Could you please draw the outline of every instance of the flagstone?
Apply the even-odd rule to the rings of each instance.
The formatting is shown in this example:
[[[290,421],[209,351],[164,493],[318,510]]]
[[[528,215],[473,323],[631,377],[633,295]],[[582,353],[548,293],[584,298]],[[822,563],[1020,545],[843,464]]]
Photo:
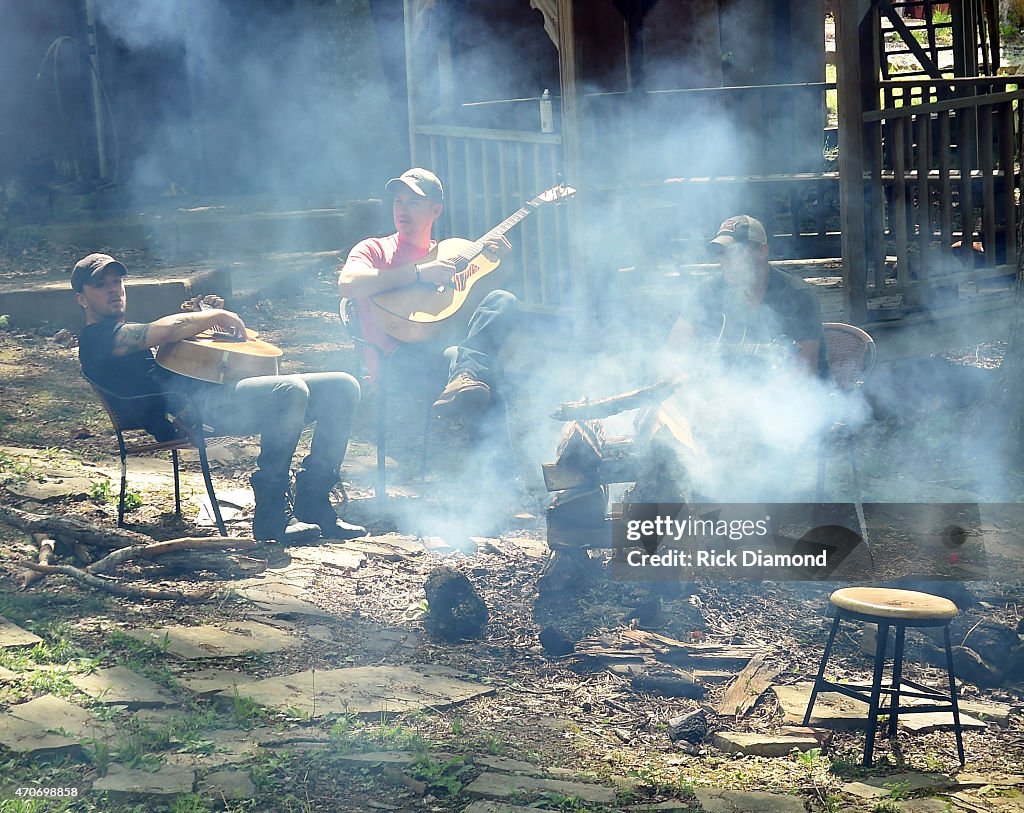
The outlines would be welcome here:
[[[507,803],[481,799],[474,801],[464,809],[463,813],[537,813],[537,808],[533,807],[527,807]]]
[[[794,795],[757,791],[745,791],[720,788],[708,788],[699,787],[693,789],[703,813],[804,813],[805,807],[803,799]]]
[[[473,757],[474,763],[494,771],[502,773],[517,773],[537,775],[544,773],[544,768],[528,762],[505,757],[487,756],[482,755]]]
[[[407,711],[424,708],[445,709],[477,697],[494,694],[494,688],[465,680],[463,674],[449,668],[427,664],[412,664],[399,666],[374,666],[345,668],[332,670],[312,670],[262,680],[236,686],[238,694],[260,704],[281,710],[298,709],[316,716],[345,713],[372,714]],[[221,691],[217,696],[229,701],[233,699],[234,691]]]
[[[206,625],[196,626],[171,626],[162,628],[129,630],[128,634],[140,641],[159,647],[180,658],[189,659],[234,657],[248,653],[272,653],[301,645],[301,639],[269,625],[254,621],[227,622],[221,626]]]
[[[803,752],[819,746],[818,740],[811,736],[778,736],[756,733],[725,731],[714,734],[713,745],[724,752],[770,757],[789,755],[794,749]]]
[[[302,598],[307,592],[306,588],[276,582],[270,583],[254,580],[247,586],[240,586],[236,591],[238,595],[252,602],[265,612],[275,615],[305,615],[323,618],[331,616],[328,612]]]
[[[822,692],[817,696],[813,713],[809,722],[810,726],[819,726],[836,729],[866,728],[867,705],[835,692]],[[771,687],[784,713],[784,722],[802,724],[813,683],[804,682],[790,685],[775,685]]]
[[[91,787],[94,792],[105,792],[117,795],[145,795],[174,796],[192,791],[195,778],[195,771],[189,767],[164,763],[154,770],[138,768],[128,768],[116,763],[110,765],[105,776],[96,779]]]
[[[95,670],[91,674],[70,676],[70,680],[79,689],[102,704],[123,704],[130,708],[158,707],[178,704],[176,699],[163,687],[123,666]]]
[[[217,800],[227,800],[250,799],[255,798],[256,790],[248,772],[239,770],[218,770],[210,773],[198,783],[198,792],[202,797]]]
[[[80,751],[79,744],[65,736],[45,731],[36,723],[21,719],[9,714],[1,714],[0,719],[0,746],[16,753],[30,755],[50,754],[59,755],[70,754]]]
[[[868,778],[863,780],[844,784],[840,789],[845,793],[867,799],[886,797],[890,796],[894,788],[900,788],[909,793],[924,790],[934,791],[953,788],[956,784],[955,780],[945,774],[929,774],[913,772],[904,773]]]
[[[611,804],[615,797],[615,790],[609,787],[588,783],[546,778],[484,772],[463,789],[468,796],[477,798],[484,797],[501,799],[532,794],[539,795],[552,793],[575,797],[596,804]]]
[[[52,695],[47,694],[27,702],[11,706],[8,711],[13,716],[35,724],[44,730],[66,734],[76,740],[94,736],[97,729],[101,727],[101,723],[86,710],[75,704]]]
[[[951,712],[929,712],[905,714],[900,716],[898,722],[900,728],[913,733],[926,733],[945,728],[952,728],[954,724],[953,716]],[[965,729],[986,729],[986,723],[961,711],[960,716],[961,727]]]
[[[10,670],[4,667],[0,666],[0,682],[12,682],[18,679],[18,673]]]
[[[212,694],[240,684],[252,682],[257,679],[253,676],[242,672],[215,668],[205,668],[177,675],[178,682],[191,691],[200,695]]]
[[[294,560],[317,563],[325,566],[342,570],[356,570],[363,566],[367,560],[365,553],[338,546],[320,546],[318,547],[304,547],[295,549],[290,552]]]
[[[42,642],[42,638],[20,627],[0,616],[0,648],[32,646]]]
[[[961,772],[956,775],[956,782],[959,787],[982,787],[987,785],[1000,786],[1011,786],[1024,785],[1024,775],[999,772]]]
[[[1002,727],[1006,727],[1014,708],[1008,704],[972,699],[959,699],[958,703],[961,714],[965,712],[985,722],[993,722]]]

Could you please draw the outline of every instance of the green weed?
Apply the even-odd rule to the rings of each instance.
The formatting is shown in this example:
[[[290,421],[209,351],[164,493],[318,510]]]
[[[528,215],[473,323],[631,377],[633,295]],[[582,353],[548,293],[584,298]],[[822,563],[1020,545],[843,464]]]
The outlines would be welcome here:
[[[435,759],[428,754],[421,754],[409,769],[410,774],[426,784],[430,792],[442,798],[453,798],[461,795],[465,774],[473,770],[473,766],[467,762],[465,758],[460,756],[444,761]]]

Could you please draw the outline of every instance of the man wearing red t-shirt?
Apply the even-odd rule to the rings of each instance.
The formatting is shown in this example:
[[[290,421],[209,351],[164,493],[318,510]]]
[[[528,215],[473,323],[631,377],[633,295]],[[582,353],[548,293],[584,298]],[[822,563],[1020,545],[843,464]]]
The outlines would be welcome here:
[[[395,234],[361,241],[351,251],[339,274],[338,285],[341,296],[356,303],[362,338],[391,355],[396,378],[415,386],[414,378],[439,384],[447,378],[447,383],[433,407],[440,414],[478,414],[492,403],[502,381],[498,354],[515,323],[518,310],[516,297],[499,289],[488,294],[473,312],[465,335],[450,363],[444,353],[445,345],[431,342],[404,344],[382,332],[369,318],[367,299],[382,292],[415,284],[452,285],[456,266],[448,260],[422,260],[437,244],[431,237],[433,224],[443,210],[444,194],[441,182],[431,171],[416,167],[389,181],[385,189],[391,193]],[[503,257],[511,250],[508,241],[503,237],[484,240],[484,251],[493,257]],[[376,375],[376,359],[373,353],[366,355],[371,375]]]

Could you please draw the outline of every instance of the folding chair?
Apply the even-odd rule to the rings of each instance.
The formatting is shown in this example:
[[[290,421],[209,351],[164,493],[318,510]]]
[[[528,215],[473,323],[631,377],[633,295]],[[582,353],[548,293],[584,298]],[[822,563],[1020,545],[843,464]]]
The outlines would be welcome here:
[[[877,357],[877,349],[873,338],[861,328],[843,323],[827,322],[823,324],[826,352],[833,381],[838,391],[848,393],[860,388],[875,365]],[[849,428],[839,421],[832,428],[832,435],[840,437],[846,447],[856,495],[860,500],[860,484],[852,433]],[[819,453],[817,480],[817,502],[821,504],[824,494],[825,472],[828,448],[823,440]]]
[[[358,348],[366,350],[374,354],[377,365],[376,388],[377,415],[376,426],[376,452],[377,482],[375,488],[376,497],[380,500],[386,500],[386,448],[387,444],[386,432],[389,394],[404,394],[404,390],[399,386],[400,382],[393,381],[391,373],[391,356],[376,345],[363,339],[354,301],[344,298],[341,303],[340,312],[342,324]],[[424,416],[422,450],[420,466],[420,474],[421,480],[425,475],[429,448],[431,424],[433,417],[431,401],[428,405]],[[363,379],[369,378],[364,374]]]
[[[175,516],[181,517],[179,458],[178,451],[184,449],[197,449],[208,496],[220,536],[228,536],[216,496],[210,470],[206,444],[207,438],[213,436],[202,426],[191,426],[178,418],[164,419],[170,439],[139,442],[128,442],[124,432],[131,430],[144,430],[153,435],[153,427],[145,427],[134,421],[123,421],[112,404],[121,401],[142,405],[150,401],[163,401],[163,395],[146,395],[130,397],[123,397],[103,387],[83,374],[83,378],[88,382],[98,397],[110,420],[117,439],[121,466],[121,476],[118,509],[118,527],[123,527],[127,486],[127,457],[161,451],[171,451],[174,478]]]

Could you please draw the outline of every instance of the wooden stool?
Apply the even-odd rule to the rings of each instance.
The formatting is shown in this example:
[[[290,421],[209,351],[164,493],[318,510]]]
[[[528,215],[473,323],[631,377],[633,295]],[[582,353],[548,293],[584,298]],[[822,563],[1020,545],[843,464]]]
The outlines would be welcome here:
[[[890,737],[895,735],[899,714],[952,711],[960,764],[964,765],[965,760],[950,639],[949,623],[958,613],[958,607],[948,599],[920,592],[899,589],[864,587],[838,589],[830,597],[834,618],[803,721],[804,726],[808,726],[817,695],[821,691],[836,692],[869,704],[868,725],[863,765],[871,766],[876,729],[880,714],[888,714],[887,728]],[[844,620],[860,621],[877,625],[877,638],[871,686],[835,683],[823,677],[839,624]],[[906,627],[930,627],[943,626],[949,688],[947,694],[901,677]],[[882,686],[884,664],[890,626],[896,630],[891,686]],[[899,704],[902,697],[930,700],[929,704],[908,706]],[[883,693],[891,698],[888,706],[880,709],[880,698]]]

